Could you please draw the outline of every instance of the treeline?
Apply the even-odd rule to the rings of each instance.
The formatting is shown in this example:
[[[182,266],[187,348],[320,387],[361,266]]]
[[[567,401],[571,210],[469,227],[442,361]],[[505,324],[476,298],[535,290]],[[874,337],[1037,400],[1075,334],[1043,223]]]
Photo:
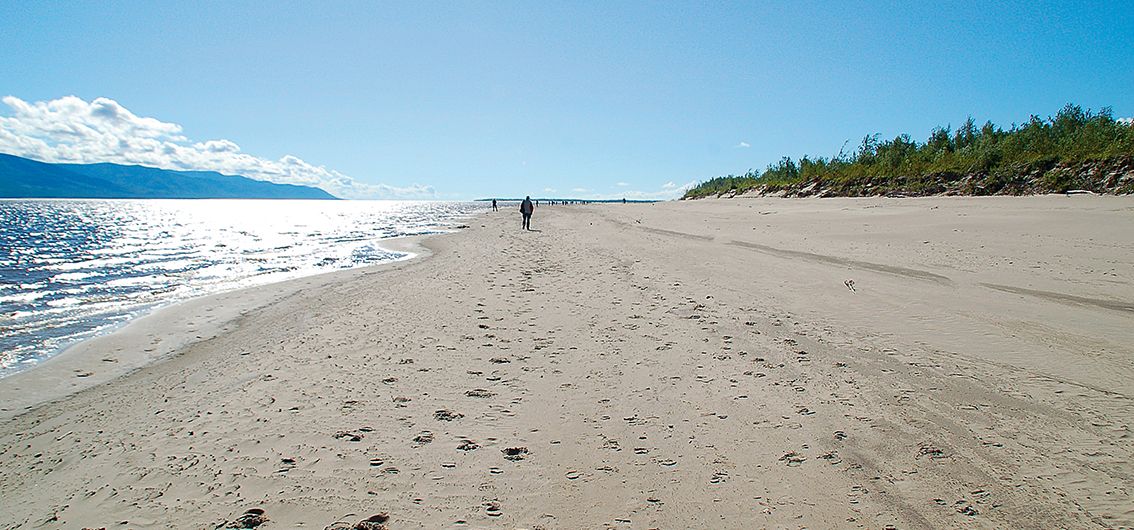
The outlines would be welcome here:
[[[890,140],[880,140],[878,134],[866,136],[852,154],[842,151],[832,158],[804,156],[797,161],[787,156],[763,170],[715,178],[701,183],[687,192],[684,198],[696,198],[755,190],[766,193],[786,191],[810,195],[821,189],[827,195],[873,195],[896,194],[924,195],[950,192],[973,194],[1065,192],[1080,187],[1107,188],[1103,192],[1134,192],[1134,179],[1129,174],[1134,153],[1134,126],[1127,120],[1115,120],[1109,107],[1096,113],[1069,103],[1053,117],[1045,119],[1034,116],[1027,122],[1004,130],[989,122],[978,127],[971,117],[955,130],[947,126],[935,128],[923,144],[904,133]]]

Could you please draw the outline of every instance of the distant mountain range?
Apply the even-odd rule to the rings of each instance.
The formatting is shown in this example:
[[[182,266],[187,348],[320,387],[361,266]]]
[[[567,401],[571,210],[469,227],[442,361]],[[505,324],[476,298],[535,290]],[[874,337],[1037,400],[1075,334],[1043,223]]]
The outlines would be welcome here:
[[[90,164],[57,164],[40,162],[12,155],[0,153],[0,198],[120,198],[143,199],[195,199],[218,198],[263,199],[337,199],[324,190],[306,186],[280,184],[206,171],[178,171],[139,166],[106,163]]]

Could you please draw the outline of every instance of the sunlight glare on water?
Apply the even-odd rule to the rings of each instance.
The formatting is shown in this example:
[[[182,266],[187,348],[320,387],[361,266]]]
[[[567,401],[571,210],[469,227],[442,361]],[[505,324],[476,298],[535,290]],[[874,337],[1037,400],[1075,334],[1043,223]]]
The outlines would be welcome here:
[[[192,297],[329,271],[401,259],[407,255],[381,249],[381,239],[445,231],[485,207],[471,202],[223,200],[0,200],[0,377],[28,368],[79,340],[106,331],[148,310]]]

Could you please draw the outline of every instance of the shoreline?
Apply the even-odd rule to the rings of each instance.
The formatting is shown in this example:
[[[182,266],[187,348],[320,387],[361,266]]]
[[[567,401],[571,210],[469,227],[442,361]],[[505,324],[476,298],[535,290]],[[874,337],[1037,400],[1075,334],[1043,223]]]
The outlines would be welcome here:
[[[325,278],[247,312],[228,328],[119,378],[0,421],[0,523],[15,529],[42,526],[214,527],[262,509],[270,528],[346,526],[385,512],[391,528],[486,527],[556,528],[785,527],[1120,527],[1134,525],[1134,512],[1123,499],[1134,469],[1134,332],[1127,307],[1134,298],[1134,197],[769,199],[539,208],[528,233],[511,213],[485,213],[468,230],[427,239],[434,255],[395,267]]]
[[[444,232],[429,235],[405,236],[381,240],[377,245],[386,250],[409,254],[405,258],[367,266],[333,271],[194,297],[156,308],[131,320],[107,333],[89,337],[67,347],[35,366],[0,379],[0,422],[12,418],[46,403],[64,398],[74,393],[109,382],[149,365],[162,362],[195,342],[209,340],[232,329],[242,316],[284,299],[301,289],[324,286],[331,283],[349,281],[353,277],[397,267],[428,258],[432,253],[425,242],[428,238],[454,233]]]

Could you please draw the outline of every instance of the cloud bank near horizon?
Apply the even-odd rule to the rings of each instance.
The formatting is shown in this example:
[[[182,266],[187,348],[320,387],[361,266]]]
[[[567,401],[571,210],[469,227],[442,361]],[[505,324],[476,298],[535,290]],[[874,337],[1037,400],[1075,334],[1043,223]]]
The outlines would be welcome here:
[[[607,192],[581,187],[572,187],[569,194],[561,194],[557,188],[548,187],[543,189],[548,198],[566,198],[586,200],[617,200],[621,199],[662,201],[679,199],[690,189],[696,185],[698,181],[692,181],[679,185],[672,181],[662,183],[656,191],[643,191],[639,189],[625,189],[633,185],[620,181],[611,186],[612,191]]]
[[[661,185],[659,190],[653,191],[629,190],[622,190],[616,191],[611,194],[596,194],[592,197],[605,199],[612,198],[623,198],[635,200],[674,200],[683,196],[685,192],[692,188],[696,185],[696,181],[691,181],[680,185],[670,181]],[[619,182],[617,186],[623,187],[626,184]]]
[[[195,141],[186,136],[181,125],[136,115],[114,100],[100,97],[89,102],[74,96],[30,103],[14,96],[5,96],[0,100],[11,109],[11,116],[0,115],[0,151],[45,162],[60,163],[98,163],[105,162],[140,165],[177,170],[200,170],[231,174],[283,184],[294,184],[321,188],[339,197],[357,199],[430,199],[438,196],[432,186],[415,184],[407,187],[362,183],[338,171],[309,163],[293,155],[287,155],[275,161],[244,153],[236,143],[226,139]]]

